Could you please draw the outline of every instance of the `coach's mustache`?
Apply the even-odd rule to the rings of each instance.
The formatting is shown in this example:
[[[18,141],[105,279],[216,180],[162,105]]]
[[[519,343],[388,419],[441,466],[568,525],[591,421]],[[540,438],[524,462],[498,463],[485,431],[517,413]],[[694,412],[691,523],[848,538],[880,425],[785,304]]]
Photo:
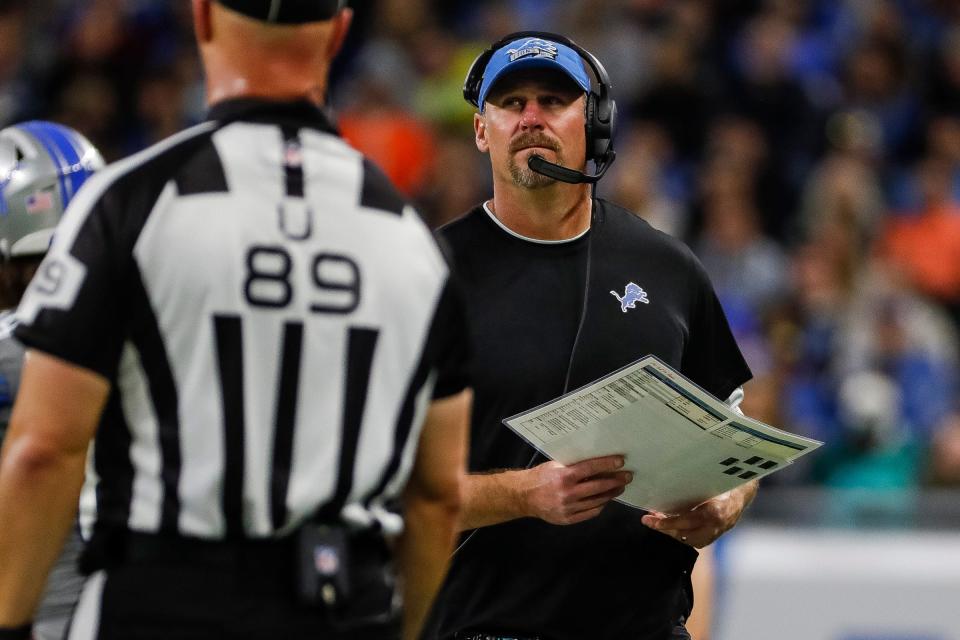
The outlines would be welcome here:
[[[510,152],[516,152],[526,148],[536,146],[546,148],[559,153],[559,143],[540,133],[522,133],[510,143]]]

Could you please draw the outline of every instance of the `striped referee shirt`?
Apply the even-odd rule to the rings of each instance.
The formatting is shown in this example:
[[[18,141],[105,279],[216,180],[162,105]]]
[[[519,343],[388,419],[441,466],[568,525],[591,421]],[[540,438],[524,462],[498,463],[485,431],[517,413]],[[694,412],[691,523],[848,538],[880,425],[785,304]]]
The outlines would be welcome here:
[[[104,375],[113,385],[91,452],[83,518],[88,526],[217,539],[283,536],[309,517],[398,524],[386,506],[401,491],[411,467],[422,420],[431,399],[450,395],[465,388],[463,303],[451,289],[448,267],[427,227],[375,167],[339,138],[320,110],[305,102],[283,103],[244,99],[216,104],[207,121],[96,174],[74,199],[18,311],[17,337],[27,345]]]

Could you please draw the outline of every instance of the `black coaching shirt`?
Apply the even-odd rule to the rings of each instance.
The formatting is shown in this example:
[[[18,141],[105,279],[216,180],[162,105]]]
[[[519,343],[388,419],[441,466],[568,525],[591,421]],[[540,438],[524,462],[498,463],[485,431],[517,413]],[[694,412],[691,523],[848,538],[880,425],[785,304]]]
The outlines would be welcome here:
[[[428,228],[374,167],[340,138],[321,112],[310,104],[238,100],[215,105],[208,121],[98,173],[71,203],[51,248],[18,311],[17,337],[25,344],[101,374],[113,384],[96,440],[82,513],[88,525],[215,539],[276,537],[289,532],[309,516],[397,528],[398,518],[384,506],[401,491],[411,467],[422,420],[431,399],[459,392],[466,384],[460,368],[466,346],[462,301],[451,289],[448,268]]]
[[[501,420],[562,395],[569,370],[570,391],[650,353],[675,367],[722,400],[751,377],[704,270],[687,247],[623,209],[597,199],[593,227],[580,238],[562,242],[540,242],[516,236],[480,207],[442,229],[468,301],[474,357],[474,404],[469,468],[474,472],[527,467],[535,451],[503,424]],[[458,549],[435,611],[428,637],[450,638],[458,629],[536,636],[564,640],[663,640],[692,606],[688,578],[697,554],[693,549],[640,524],[643,512],[612,501],[597,518],[572,526],[556,526],[530,517],[479,529]],[[644,292],[634,307],[624,309],[620,301],[630,283]],[[586,314],[580,316],[585,288],[587,300]]]

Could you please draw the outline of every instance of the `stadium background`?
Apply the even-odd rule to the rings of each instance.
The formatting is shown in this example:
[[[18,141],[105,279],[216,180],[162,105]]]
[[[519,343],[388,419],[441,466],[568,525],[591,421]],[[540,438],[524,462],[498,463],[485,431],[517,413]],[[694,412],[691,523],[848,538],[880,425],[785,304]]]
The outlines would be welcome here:
[[[330,100],[345,136],[379,163],[435,225],[450,219],[490,193],[488,162],[472,145],[471,109],[459,96],[468,64],[488,43],[515,29],[546,29],[565,33],[599,56],[610,73],[622,120],[616,146],[620,156],[598,193],[634,209],[656,226],[686,240],[704,260],[756,378],[746,388],[745,412],[757,418],[828,443],[817,455],[768,479],[742,525],[718,545],[719,578],[714,636],[722,639],[771,637],[837,640],[957,640],[960,636],[960,428],[958,331],[960,320],[960,3],[949,0],[350,0],[357,15],[349,42],[334,71]],[[28,118],[54,119],[84,132],[113,161],[204,118],[203,89],[186,0],[0,0],[0,126]]]

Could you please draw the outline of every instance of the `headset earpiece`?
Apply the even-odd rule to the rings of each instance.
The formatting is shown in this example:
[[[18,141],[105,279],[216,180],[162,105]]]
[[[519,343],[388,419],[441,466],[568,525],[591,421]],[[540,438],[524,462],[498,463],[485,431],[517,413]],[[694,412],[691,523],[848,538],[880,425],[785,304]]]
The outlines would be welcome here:
[[[596,149],[595,144],[597,132],[597,124],[596,120],[597,110],[597,95],[592,91],[587,94],[585,104],[585,129],[586,149],[587,159],[592,159],[596,157]]]
[[[588,99],[588,131],[587,140],[592,152],[592,159],[599,161],[608,158],[613,151],[612,146],[616,123],[616,104],[613,100],[591,93]]]

